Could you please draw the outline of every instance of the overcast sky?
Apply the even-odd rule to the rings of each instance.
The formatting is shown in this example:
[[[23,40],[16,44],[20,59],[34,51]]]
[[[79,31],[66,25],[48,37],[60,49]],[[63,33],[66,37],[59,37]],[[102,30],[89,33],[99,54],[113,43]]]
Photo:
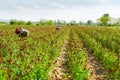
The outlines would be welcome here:
[[[28,21],[29,20],[35,21],[39,21],[41,18],[48,19],[57,20],[57,19],[69,21],[71,20],[82,21],[86,21],[90,19],[91,20],[96,21],[96,19],[100,17],[105,13],[109,13],[111,17],[120,17],[120,0],[0,0],[0,19],[20,19]]]

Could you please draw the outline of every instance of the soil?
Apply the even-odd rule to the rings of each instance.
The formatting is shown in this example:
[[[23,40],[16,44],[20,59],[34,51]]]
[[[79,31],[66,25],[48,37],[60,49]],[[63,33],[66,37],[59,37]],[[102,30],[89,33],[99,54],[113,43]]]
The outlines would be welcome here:
[[[88,53],[88,61],[87,68],[90,72],[91,76],[90,74],[90,79],[88,80],[109,80],[107,77],[107,75],[105,73],[104,67],[96,60],[93,54]]]
[[[53,67],[49,73],[49,79],[47,80],[72,80],[72,78],[70,74],[68,65],[67,64],[67,60],[68,62],[66,54],[67,50],[68,42],[67,41],[63,44],[61,52],[59,56],[54,62],[55,62],[55,66]]]
[[[59,57],[55,60],[54,61],[55,65],[51,70],[49,73],[49,79],[47,80],[73,80],[72,75],[71,76],[69,68],[67,64],[68,63],[67,56],[67,50],[68,42],[66,41],[62,47],[61,53],[60,53]],[[106,73],[105,75],[105,70],[103,66],[98,62],[94,55],[94,54],[87,52],[88,54],[88,58],[86,67],[90,72],[90,79],[88,80],[109,80],[107,77]],[[86,48],[85,50],[87,51]]]

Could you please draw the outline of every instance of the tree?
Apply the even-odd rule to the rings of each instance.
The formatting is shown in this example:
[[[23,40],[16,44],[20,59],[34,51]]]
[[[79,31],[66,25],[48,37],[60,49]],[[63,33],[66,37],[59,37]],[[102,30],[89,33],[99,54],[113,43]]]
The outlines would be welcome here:
[[[10,24],[13,25],[17,24],[17,20],[16,19],[12,19],[11,21],[10,19]]]
[[[77,24],[81,25],[85,25],[86,24],[82,21],[78,21],[80,22]]]
[[[61,25],[66,25],[68,23],[64,20],[62,20],[60,21]]]
[[[19,25],[25,25],[25,21],[21,20],[16,23]]]
[[[65,20],[57,20],[56,25],[62,25],[60,26],[66,25],[67,25],[67,24]]]
[[[78,25],[76,21],[75,20],[71,20],[73,21],[70,21],[70,25],[74,26]]]
[[[96,21],[96,26],[100,26],[101,24],[100,18],[97,18]]]
[[[47,20],[43,19],[41,19],[38,24],[39,25],[43,25],[41,26],[46,25]]]
[[[54,25],[54,21],[50,20],[49,19],[46,23],[48,26],[53,25]]]
[[[93,21],[92,20],[88,20],[87,23],[87,25],[93,25]]]
[[[29,21],[25,24],[28,25],[32,25],[32,23],[33,22]]]
[[[104,14],[100,19],[101,25],[105,26],[108,25],[109,20],[110,22],[110,18],[109,14]]]

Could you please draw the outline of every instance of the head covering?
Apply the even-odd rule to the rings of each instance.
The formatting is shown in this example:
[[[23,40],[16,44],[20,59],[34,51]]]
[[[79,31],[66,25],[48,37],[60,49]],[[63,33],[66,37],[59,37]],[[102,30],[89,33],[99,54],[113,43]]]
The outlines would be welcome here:
[[[16,34],[20,34],[22,30],[22,27],[17,27],[19,28],[16,28],[15,32]]]

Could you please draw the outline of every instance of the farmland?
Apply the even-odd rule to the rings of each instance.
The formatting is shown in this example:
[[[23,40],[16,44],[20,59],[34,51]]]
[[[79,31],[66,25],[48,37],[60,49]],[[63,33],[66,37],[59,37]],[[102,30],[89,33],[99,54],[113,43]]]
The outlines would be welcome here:
[[[4,25],[0,26],[0,80],[53,80],[88,80],[97,79],[99,75],[103,75],[102,79],[99,77],[100,80],[106,80],[104,79],[111,80],[119,80],[120,78],[120,29],[116,28],[95,27],[74,27],[76,26],[70,27],[64,26],[60,29],[62,30],[57,30],[56,31],[55,26],[46,27],[38,26],[22,26],[26,29],[30,31],[30,36],[28,37],[22,37],[24,38],[19,37],[15,34],[15,30],[17,26],[7,26]],[[60,75],[60,77],[56,76],[52,78],[49,75],[50,71],[56,66],[56,62],[61,60],[56,59],[62,54],[60,54],[63,47],[63,45],[67,42],[66,46],[64,47],[65,49],[65,60],[61,61],[60,67],[63,66],[67,66],[67,69],[64,68],[64,72],[61,71],[62,75]],[[103,74],[95,73],[96,76],[91,79],[92,75],[91,69],[87,67],[90,62],[93,64],[92,61],[89,62],[89,60],[90,56],[94,57],[94,61],[93,62],[96,61],[96,63],[101,65],[101,68],[103,68],[102,73]],[[65,64],[61,64],[63,62]],[[51,74],[54,75],[56,74]]]

